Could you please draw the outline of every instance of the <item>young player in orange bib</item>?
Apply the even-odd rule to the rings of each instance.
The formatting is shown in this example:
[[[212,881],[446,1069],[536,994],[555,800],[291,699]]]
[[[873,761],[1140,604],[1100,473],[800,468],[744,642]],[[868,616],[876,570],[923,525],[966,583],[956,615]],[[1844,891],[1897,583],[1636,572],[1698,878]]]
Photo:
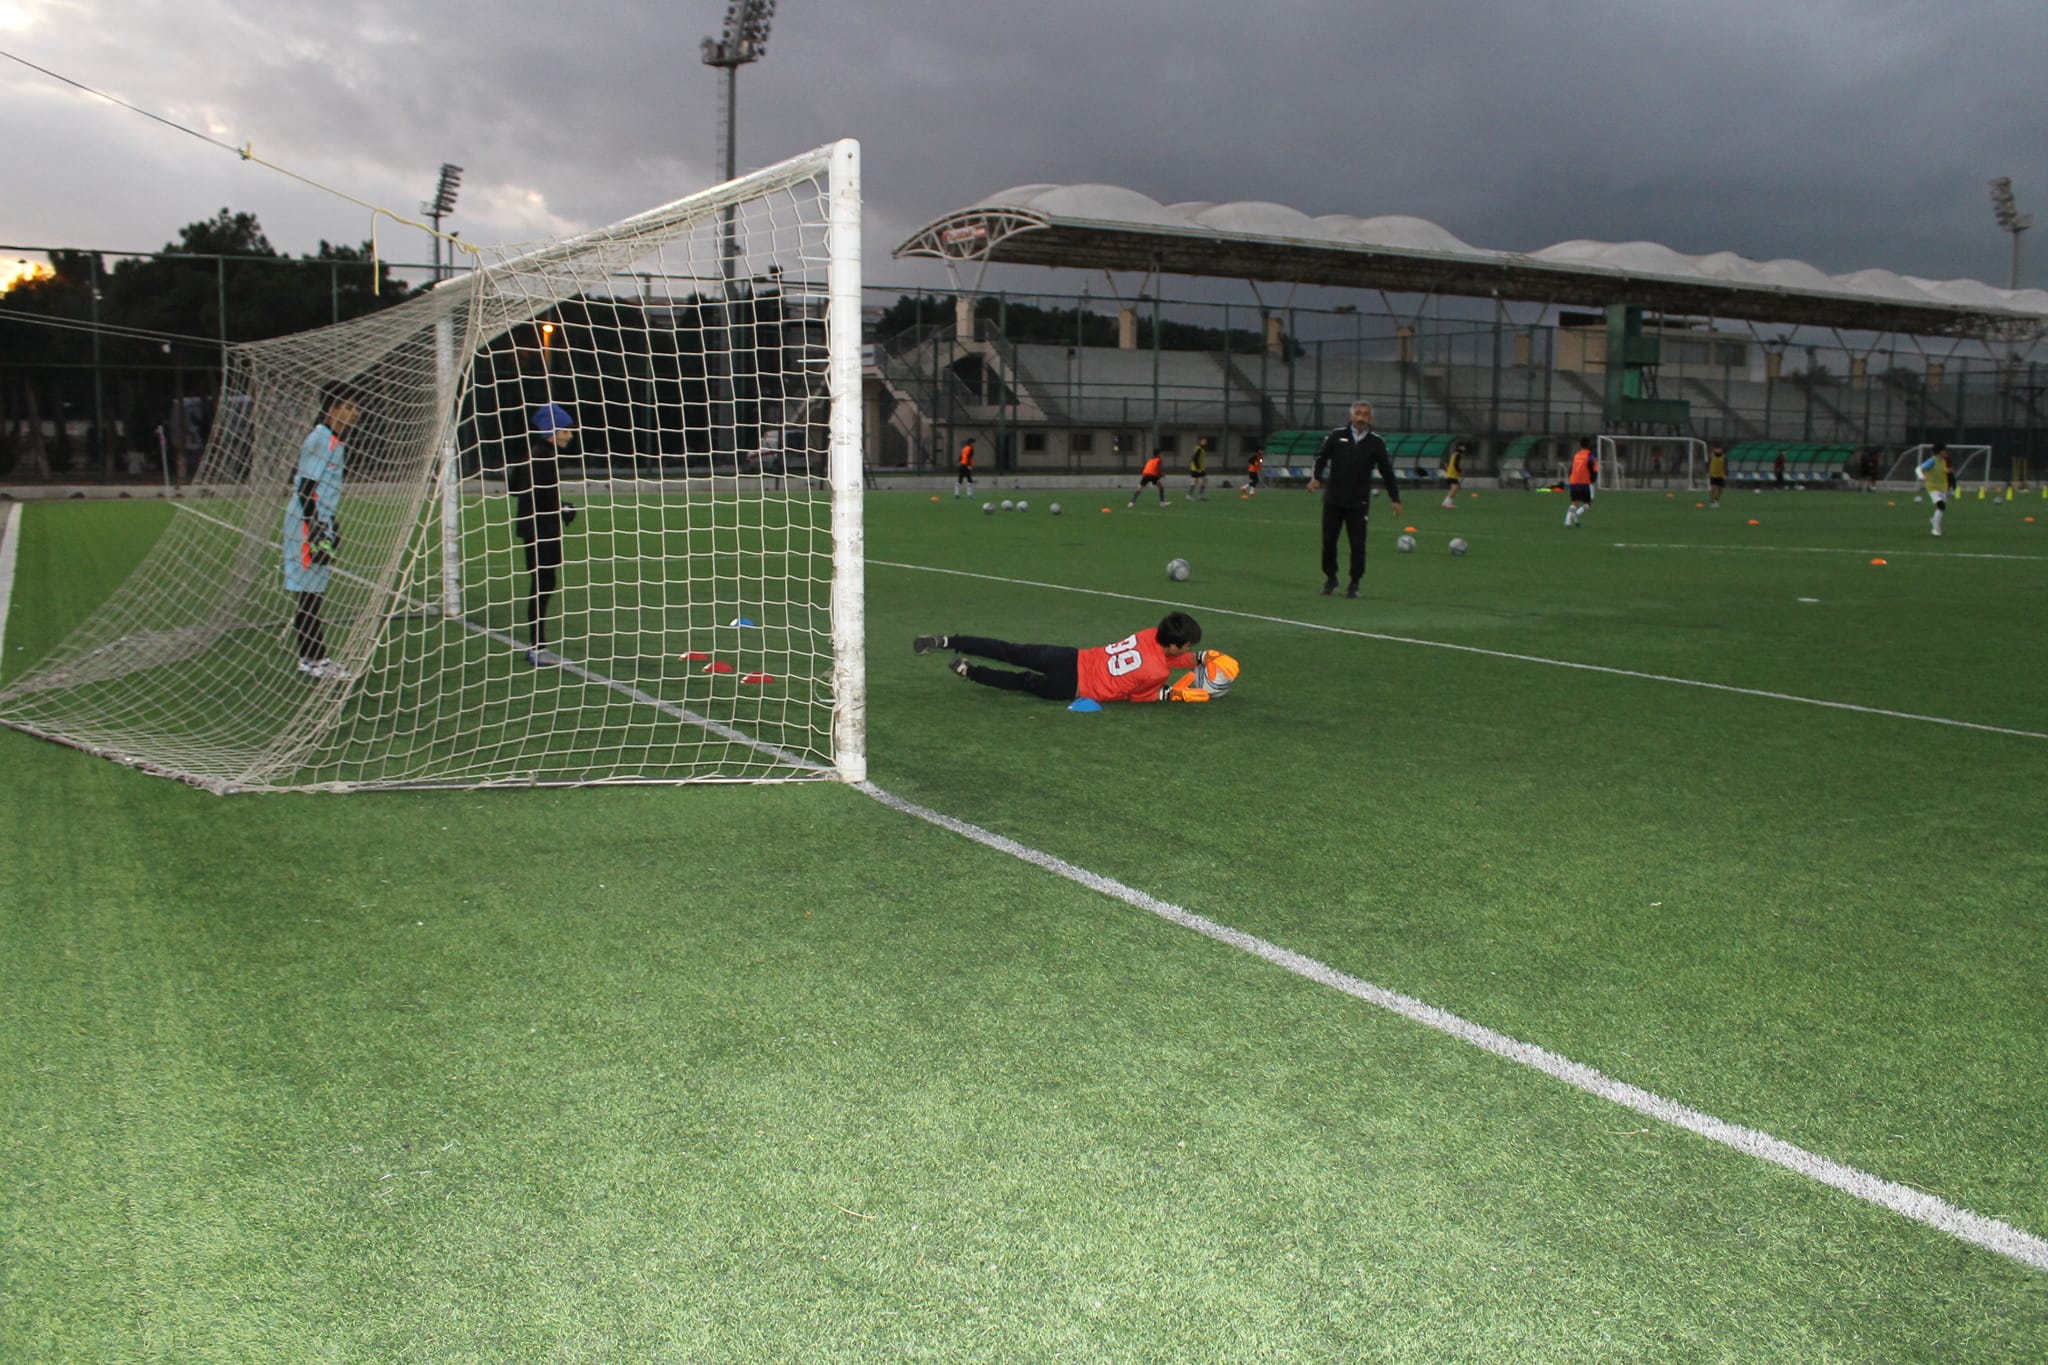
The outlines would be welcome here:
[[[1156,450],[1142,468],[1139,484],[1126,506],[1133,506],[1147,485],[1156,488],[1160,507],[1166,507],[1170,505],[1163,483],[1163,450]]]
[[[958,454],[956,484],[954,495],[956,499],[965,494],[971,496],[974,490],[973,473],[975,442],[970,440],[963,444]]]
[[[1588,437],[1573,456],[1567,480],[1570,503],[1565,517],[1566,528],[1575,528],[1581,518],[1591,507],[1599,473],[1599,464],[1594,449],[1594,438]]]

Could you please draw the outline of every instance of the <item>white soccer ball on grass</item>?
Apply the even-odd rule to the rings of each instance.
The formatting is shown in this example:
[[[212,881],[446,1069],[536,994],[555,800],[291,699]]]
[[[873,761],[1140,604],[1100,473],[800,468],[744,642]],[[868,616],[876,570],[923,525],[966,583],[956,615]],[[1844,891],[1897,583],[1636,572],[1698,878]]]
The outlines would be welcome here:
[[[1188,580],[1191,575],[1191,566],[1185,558],[1174,558],[1167,564],[1166,571],[1168,578],[1173,581],[1179,582]]]

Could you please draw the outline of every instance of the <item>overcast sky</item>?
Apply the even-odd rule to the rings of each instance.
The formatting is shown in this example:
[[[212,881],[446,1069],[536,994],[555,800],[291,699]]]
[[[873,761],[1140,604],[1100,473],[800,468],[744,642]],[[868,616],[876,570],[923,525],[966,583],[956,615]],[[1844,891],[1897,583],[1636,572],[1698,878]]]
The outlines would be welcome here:
[[[739,72],[739,161],[745,169],[848,135],[863,141],[868,281],[928,285],[944,277],[888,256],[905,235],[941,214],[1016,183],[1097,181],[1128,186],[1164,201],[1268,199],[1309,212],[1424,216],[1478,246],[1528,251],[1569,238],[1660,240],[1684,252],[1803,258],[1834,274],[1868,267],[2005,284],[2010,240],[1994,223],[1986,181],[2011,175],[2022,209],[2048,214],[2048,12],[2039,0],[1716,0],[1552,0],[1015,0],[780,0],[764,60]],[[474,241],[510,241],[603,224],[717,180],[720,74],[700,62],[700,40],[721,28],[725,0],[456,0],[362,3],[351,0],[0,0],[0,48],[365,200],[415,214],[445,160],[467,168],[452,226]],[[221,207],[256,212],[275,246],[294,254],[371,235],[368,212],[0,59],[0,242],[152,249]],[[386,220],[377,233],[387,255],[423,262],[426,238]],[[2048,231],[2029,235],[2025,284],[2048,285]],[[1020,272],[1010,288],[1053,288],[1044,272]]]

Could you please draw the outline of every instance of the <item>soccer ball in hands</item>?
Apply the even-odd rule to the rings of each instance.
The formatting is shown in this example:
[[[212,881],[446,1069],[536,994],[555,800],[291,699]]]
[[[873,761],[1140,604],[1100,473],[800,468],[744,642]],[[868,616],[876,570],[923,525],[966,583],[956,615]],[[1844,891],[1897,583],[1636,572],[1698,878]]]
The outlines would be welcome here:
[[[1415,536],[1407,534],[1403,534],[1398,537],[1396,544],[1398,551],[1405,554],[1414,552],[1417,544]]]
[[[1198,658],[1194,681],[1195,686],[1208,691],[1214,697],[1219,697],[1229,691],[1240,673],[1240,665],[1234,657],[1216,650],[1203,651]]]
[[[1191,574],[1191,567],[1188,561],[1182,558],[1176,558],[1168,562],[1166,569],[1167,576],[1170,580],[1178,582],[1188,580]]]
[[[1468,543],[1462,538],[1453,538],[1449,543],[1450,553],[1455,556],[1462,556],[1466,554],[1469,548]]]

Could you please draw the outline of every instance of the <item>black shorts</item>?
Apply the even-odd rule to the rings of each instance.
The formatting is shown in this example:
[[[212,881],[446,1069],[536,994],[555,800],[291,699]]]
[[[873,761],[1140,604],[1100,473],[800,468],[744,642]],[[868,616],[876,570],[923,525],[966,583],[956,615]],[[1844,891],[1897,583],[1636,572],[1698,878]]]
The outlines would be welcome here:
[[[1568,488],[1570,500],[1575,503],[1585,503],[1590,504],[1593,500],[1592,484],[1569,484]]]
[[[1142,488],[1149,485],[1154,486],[1159,486],[1162,480],[1160,475],[1152,474],[1150,475],[1141,475],[1139,487]]]
[[[1726,481],[1724,477],[1711,477],[1709,481],[1711,489],[1718,490],[1724,488]]]

